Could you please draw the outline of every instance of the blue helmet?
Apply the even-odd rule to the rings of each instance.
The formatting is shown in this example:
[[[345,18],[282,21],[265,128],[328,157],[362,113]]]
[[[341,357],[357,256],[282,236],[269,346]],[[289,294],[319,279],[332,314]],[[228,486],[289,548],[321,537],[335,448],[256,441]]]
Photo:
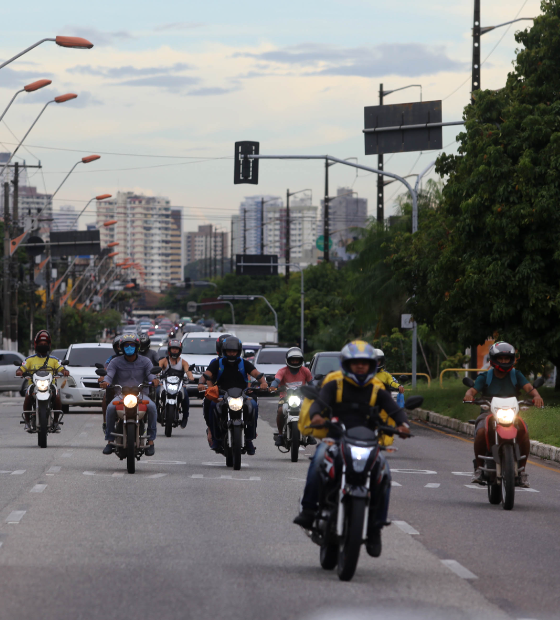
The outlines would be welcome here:
[[[355,385],[361,387],[369,383],[376,374],[378,366],[378,358],[375,348],[366,342],[359,340],[355,340],[344,346],[340,354],[340,361],[342,372],[346,380]],[[350,368],[350,364],[355,361],[365,361],[369,362],[369,369],[367,373],[363,375],[358,375],[353,373]]]

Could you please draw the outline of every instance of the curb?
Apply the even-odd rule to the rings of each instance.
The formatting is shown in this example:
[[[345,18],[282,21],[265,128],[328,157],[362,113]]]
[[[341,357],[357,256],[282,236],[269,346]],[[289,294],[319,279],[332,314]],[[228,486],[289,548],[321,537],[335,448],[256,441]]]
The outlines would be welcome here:
[[[416,409],[408,414],[413,418],[416,418],[435,425],[444,427],[474,438],[474,425],[427,410],[420,409]],[[547,444],[532,440],[530,440],[531,445],[530,454],[541,459],[554,461],[560,463],[560,448]]]

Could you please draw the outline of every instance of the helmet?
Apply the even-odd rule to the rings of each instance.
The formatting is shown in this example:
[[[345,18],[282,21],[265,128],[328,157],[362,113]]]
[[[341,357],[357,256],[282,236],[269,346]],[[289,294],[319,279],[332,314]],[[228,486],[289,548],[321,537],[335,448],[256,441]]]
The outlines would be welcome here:
[[[219,337],[216,341],[216,352],[220,358],[222,355],[222,350],[223,342],[232,335],[228,334],[223,334],[219,336]]]
[[[150,347],[151,341],[151,340],[147,333],[143,332],[138,336],[140,343],[140,352],[143,353],[147,352]]]
[[[360,387],[366,385],[375,375],[377,371],[378,362],[376,350],[371,345],[364,341],[357,340],[351,342],[343,347],[340,354],[340,362],[342,371],[345,378],[353,384]],[[350,367],[351,362],[364,360],[369,362],[369,371],[364,375],[357,375],[353,373]]]
[[[34,347],[37,353],[43,356],[47,355],[51,348],[51,336],[47,330],[40,330],[36,335],[34,341]]]
[[[286,356],[286,362],[288,366],[293,369],[298,369],[302,367],[304,361],[303,356],[301,349],[297,347],[293,347],[287,351]]]
[[[122,337],[123,336],[119,335],[114,338],[113,343],[113,349],[116,355],[122,355],[122,352],[120,348],[120,345]]]
[[[378,370],[380,370],[384,369],[385,365],[385,359],[384,352],[380,349],[375,349],[378,360]]]
[[[125,348],[132,346],[136,347],[134,353],[129,353],[129,355],[133,355],[139,351],[140,347],[140,342],[139,338],[137,334],[129,333],[131,334],[125,334],[121,337],[121,341],[120,346],[123,353],[127,354]]]
[[[167,349],[168,353],[169,356],[170,354],[170,350],[171,348],[175,348],[179,349],[179,356],[181,355],[182,351],[182,346],[181,342],[177,339],[171,339],[168,343]]]
[[[232,336],[228,336],[224,341],[222,345],[222,357],[229,363],[233,364],[238,363],[241,356],[242,350],[242,344],[240,340],[236,337]],[[234,350],[238,353],[235,358],[228,357],[226,353],[228,351]]]
[[[489,350],[489,358],[491,366],[502,372],[509,373],[512,369],[515,363],[516,356],[514,347],[508,343],[500,341],[492,345]],[[505,363],[498,362],[497,357],[508,357],[509,361]]]

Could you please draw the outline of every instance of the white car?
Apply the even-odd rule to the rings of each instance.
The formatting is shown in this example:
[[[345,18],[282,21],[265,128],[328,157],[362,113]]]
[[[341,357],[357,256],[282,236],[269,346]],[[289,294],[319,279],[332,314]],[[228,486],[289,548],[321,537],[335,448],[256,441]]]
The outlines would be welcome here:
[[[17,369],[14,365],[14,362],[24,363],[25,358],[21,353],[4,350],[0,350],[0,392],[9,391],[16,391],[23,395],[29,381],[16,376]]]
[[[291,348],[273,347],[262,347],[257,353],[253,362],[254,365],[259,372],[265,375],[267,383],[270,384],[274,379],[277,372],[286,366],[286,354]]]
[[[99,386],[98,377],[95,373],[95,363],[105,364],[107,359],[113,355],[114,351],[111,343],[85,343],[70,345],[67,353],[68,363],[66,367],[70,374],[66,379],[58,378],[63,412],[67,413],[70,407],[84,407],[101,406],[104,392]]]
[[[182,339],[182,358],[186,360],[190,365],[195,364],[195,368],[193,372],[196,384],[188,384],[187,389],[190,396],[198,396],[198,380],[202,374],[207,368],[211,361],[217,357],[216,350],[216,341],[222,334],[218,332],[192,332],[184,335]]]

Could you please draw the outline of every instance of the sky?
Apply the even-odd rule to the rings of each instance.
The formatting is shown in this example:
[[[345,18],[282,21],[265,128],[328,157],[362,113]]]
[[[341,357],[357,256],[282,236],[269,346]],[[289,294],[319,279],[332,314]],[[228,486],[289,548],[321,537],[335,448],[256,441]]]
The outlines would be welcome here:
[[[11,151],[32,124],[45,102],[70,91],[79,95],[73,102],[49,105],[18,153],[29,164],[42,163],[29,183],[42,191],[53,192],[80,157],[100,153],[100,160],[78,166],[55,198],[54,210],[69,204],[81,209],[92,196],[122,190],[169,197],[173,206],[183,207],[183,231],[195,230],[199,224],[212,223],[226,231],[244,196],[266,194],[285,196],[287,190],[313,189],[313,204],[318,205],[324,193],[324,164],[319,161],[261,161],[259,186],[233,184],[234,142],[241,140],[259,140],[261,155],[332,155],[342,159],[356,157],[360,164],[376,168],[377,156],[364,156],[363,107],[377,104],[380,82],[388,90],[421,83],[423,101],[443,100],[443,121],[459,121],[470,94],[472,2],[393,0],[285,0],[281,2],[236,0],[179,1],[97,0],[93,3],[28,0],[25,4],[3,3],[1,10],[0,58],[6,60],[39,40],[60,35],[83,36],[95,44],[91,50],[64,49],[48,41],[0,70],[0,110],[4,109],[15,92],[24,85],[41,78],[52,79],[52,85],[37,92],[20,94],[0,125],[0,150]],[[516,53],[515,31],[530,26],[529,20],[497,29],[482,36],[482,88],[498,89],[504,84]],[[541,14],[538,0],[482,0],[482,27]],[[331,197],[338,187],[350,187],[369,201],[369,214],[376,214],[376,176],[337,164],[329,170]],[[387,154],[384,169],[402,175],[420,172],[436,159],[438,152]],[[415,87],[385,97],[385,104],[419,101],[420,89]],[[455,137],[462,127],[443,128],[444,151],[456,151]],[[395,183],[386,188],[386,217],[394,210],[394,197],[404,190]],[[81,228],[94,219],[93,203],[80,220]]]

